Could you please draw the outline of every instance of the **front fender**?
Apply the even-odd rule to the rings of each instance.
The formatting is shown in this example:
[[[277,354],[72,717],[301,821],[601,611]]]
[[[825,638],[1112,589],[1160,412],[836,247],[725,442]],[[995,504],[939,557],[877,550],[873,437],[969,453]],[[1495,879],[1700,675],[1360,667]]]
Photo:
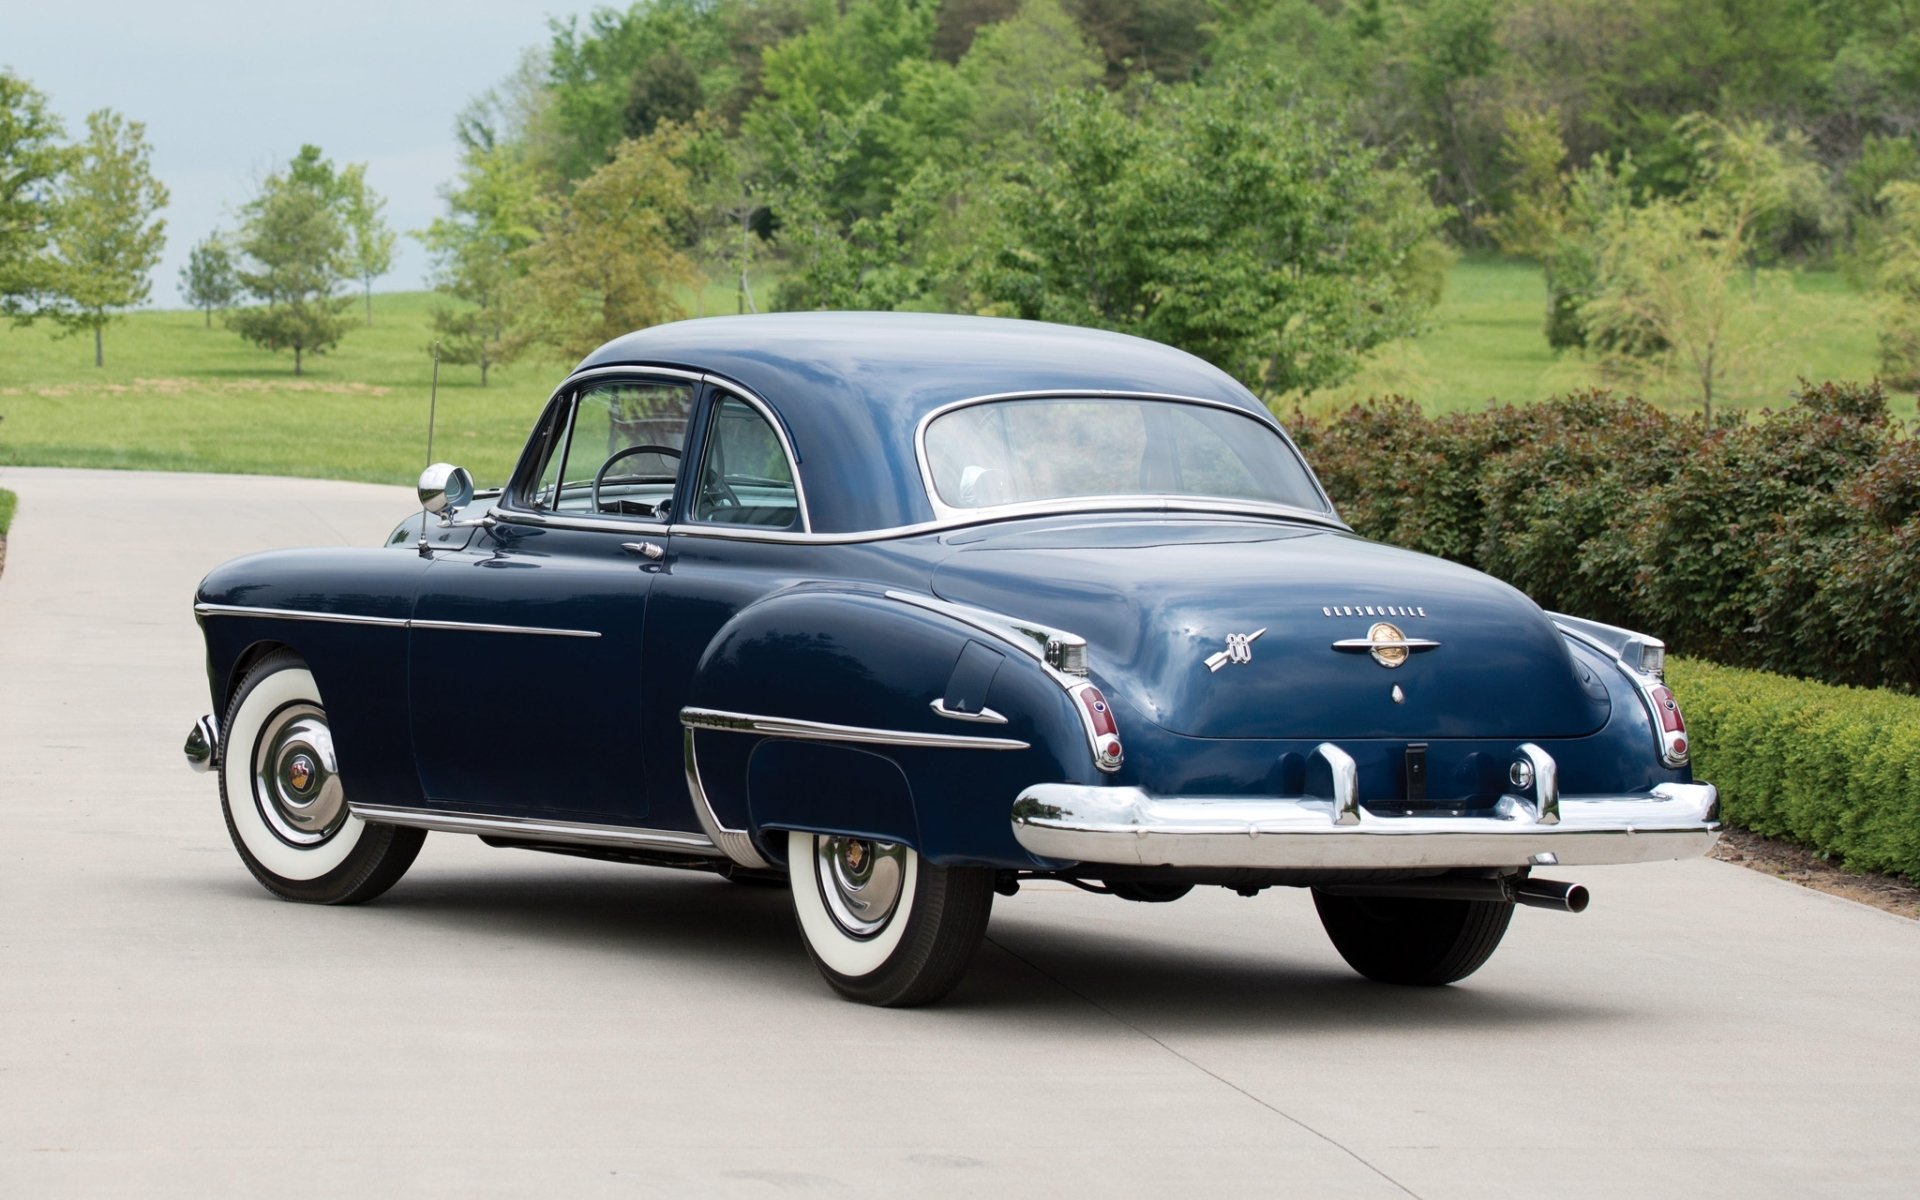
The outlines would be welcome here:
[[[711,814],[723,828],[749,830],[764,856],[784,855],[783,830],[852,834],[907,844],[935,863],[1029,867],[1037,864],[1015,841],[1007,814],[1022,790],[1038,779],[1098,783],[1077,709],[1063,688],[1032,658],[948,617],[873,592],[812,586],[777,593],[742,610],[718,632],[700,662],[682,714]],[[953,719],[934,710],[955,685],[956,671],[977,682],[987,672],[983,703],[1005,722]]]

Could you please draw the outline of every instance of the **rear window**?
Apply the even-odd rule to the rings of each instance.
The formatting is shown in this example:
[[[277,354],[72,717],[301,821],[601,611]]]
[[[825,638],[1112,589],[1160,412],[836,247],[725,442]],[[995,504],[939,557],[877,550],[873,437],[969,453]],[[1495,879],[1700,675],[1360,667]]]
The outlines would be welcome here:
[[[924,435],[927,464],[938,499],[951,508],[971,509],[1067,498],[1152,496],[1273,503],[1325,513],[1326,504],[1296,452],[1271,427],[1249,415],[1206,405],[1168,400],[1089,398],[1037,398],[986,402],[953,410],[933,420]]]

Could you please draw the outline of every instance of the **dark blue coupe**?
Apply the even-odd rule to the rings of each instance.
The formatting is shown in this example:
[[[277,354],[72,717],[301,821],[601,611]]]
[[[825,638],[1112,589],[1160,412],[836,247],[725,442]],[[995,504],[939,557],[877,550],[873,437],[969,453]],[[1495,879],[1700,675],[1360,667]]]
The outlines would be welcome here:
[[[1715,789],[1691,780],[1684,727],[1653,638],[1542,611],[1518,591],[1461,566],[1360,539],[1345,526],[1285,433],[1248,389],[1190,355],[1126,336],[1023,322],[898,314],[810,314],[683,321],[618,338],[587,358],[551,396],[505,489],[476,498],[465,471],[437,464],[421,478],[422,507],[382,547],[291,550],[244,557],[215,568],[197,593],[215,711],[190,736],[188,759],[216,770],[232,840],[252,873],[276,895],[323,904],[365,901],[395,884],[430,830],[476,834],[487,843],[789,883],[804,943],[841,994],[878,1005],[929,1002],[957,984],[984,933],[993,897],[1045,877],[1135,902],[1171,902],[1197,886],[1309,889],[1333,944],[1357,971],[1379,981],[1434,985],[1466,977],[1493,953],[1518,903],[1579,912],[1585,890],[1535,877],[1535,868],[1694,857],[1717,837]],[[455,731],[447,715],[491,712]]]

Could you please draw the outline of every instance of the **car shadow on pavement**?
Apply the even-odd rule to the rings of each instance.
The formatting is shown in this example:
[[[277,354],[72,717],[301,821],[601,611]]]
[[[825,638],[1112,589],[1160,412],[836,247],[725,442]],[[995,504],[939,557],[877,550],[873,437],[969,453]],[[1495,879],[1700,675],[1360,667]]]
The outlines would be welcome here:
[[[1308,930],[1275,922],[1272,956],[1247,954],[1244,939],[1221,945],[1195,945],[1170,928],[1087,929],[1084,917],[1053,919],[1011,909],[997,915],[965,981],[934,1010],[945,1020],[1050,1018],[1097,1008],[1119,1023],[1189,1031],[1277,1023],[1298,1031],[1415,1026],[1425,1029],[1526,1029],[1550,1023],[1635,1021],[1647,1015],[1626,1004],[1600,1002],[1568,990],[1544,995],[1503,982],[1498,958],[1474,978],[1449,988],[1401,988],[1368,983],[1291,934]],[[503,861],[499,868],[441,870],[408,879],[361,911],[385,923],[433,926],[462,938],[523,938],[557,950],[630,958],[638,971],[669,964],[740,987],[786,991],[815,982],[783,888],[743,885],[698,872],[635,871],[587,863],[578,873],[545,863]],[[248,881],[235,881],[235,894],[261,895]]]

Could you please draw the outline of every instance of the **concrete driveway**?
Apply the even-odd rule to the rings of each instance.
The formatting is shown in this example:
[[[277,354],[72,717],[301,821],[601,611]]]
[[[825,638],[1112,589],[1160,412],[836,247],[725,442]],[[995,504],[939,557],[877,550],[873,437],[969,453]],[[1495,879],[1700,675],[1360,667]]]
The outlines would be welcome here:
[[[1032,885],[996,908],[987,945],[955,997],[929,1011],[874,1011],[834,999],[805,958],[783,892],[736,887],[715,878],[488,849],[471,839],[434,833],[408,878],[373,905],[336,910],[278,902],[252,882],[227,841],[213,780],[183,767],[178,744],[209,703],[189,597],[202,572],[227,556],[278,545],[376,542],[409,507],[404,489],[273,479],[3,469],[0,484],[21,495],[0,590],[0,1196],[120,1195],[245,1196],[1408,1196],[1913,1196],[1920,1183],[1920,925],[1714,861],[1578,871],[1596,899],[1579,918],[1523,909],[1493,962],[1459,987],[1419,992],[1364,984],[1331,951],[1303,894],[1203,892],[1157,907]]]

